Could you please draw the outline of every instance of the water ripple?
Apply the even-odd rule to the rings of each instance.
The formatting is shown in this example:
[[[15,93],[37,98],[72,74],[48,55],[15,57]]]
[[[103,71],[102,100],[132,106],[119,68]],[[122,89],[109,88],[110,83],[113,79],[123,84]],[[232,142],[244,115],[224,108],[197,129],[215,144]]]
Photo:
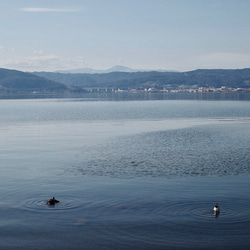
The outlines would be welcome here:
[[[95,229],[106,237],[117,241],[121,240],[120,237],[127,239],[127,242],[140,242],[140,245],[150,246],[150,244],[157,246],[185,247],[185,244],[196,246],[212,245],[216,236],[220,236],[220,244],[225,246],[236,243],[238,247],[242,244],[249,244],[250,222],[250,203],[243,200],[233,203],[229,200],[226,200],[221,203],[221,211],[219,216],[215,216],[213,210],[213,204],[209,201],[197,201],[193,202],[181,201],[161,203],[152,205],[150,202],[142,204],[136,204],[133,206],[122,204],[108,208],[112,210],[114,217],[110,215],[109,220],[102,220]],[[241,239],[242,243],[238,243],[239,239]],[[227,240],[230,236],[230,241]],[[116,231],[115,235],[112,233]]]
[[[57,210],[65,210],[80,209],[82,201],[80,199],[74,198],[68,198],[63,201],[61,201],[58,203],[54,205],[48,205],[47,202],[48,200],[43,199],[39,199],[31,198],[32,199],[28,199],[23,202],[22,207],[23,209],[34,210],[46,210],[50,209]]]

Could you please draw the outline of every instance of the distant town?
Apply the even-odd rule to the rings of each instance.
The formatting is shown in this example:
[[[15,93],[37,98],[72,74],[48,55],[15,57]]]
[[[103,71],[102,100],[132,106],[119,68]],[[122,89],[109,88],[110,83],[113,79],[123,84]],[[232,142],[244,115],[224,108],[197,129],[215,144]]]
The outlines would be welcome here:
[[[223,86],[219,88],[212,88],[200,87],[188,88],[168,89],[163,88],[165,89],[146,88],[142,90],[143,89],[123,89],[117,88],[119,89],[109,88],[89,88],[71,87],[66,91],[68,92],[75,93],[79,93],[83,92],[88,93],[246,93],[250,93],[250,88],[228,88],[224,86]]]

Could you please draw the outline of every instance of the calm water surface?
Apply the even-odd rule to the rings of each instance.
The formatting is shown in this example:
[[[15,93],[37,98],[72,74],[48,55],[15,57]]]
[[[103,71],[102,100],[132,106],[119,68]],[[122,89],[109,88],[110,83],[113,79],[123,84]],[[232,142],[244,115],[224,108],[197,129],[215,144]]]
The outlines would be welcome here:
[[[248,249],[250,245],[250,187],[249,183],[250,169],[250,101],[163,100],[153,101],[87,101],[83,99],[37,99],[35,100],[0,100],[0,160],[0,196],[0,248],[5,249],[167,249],[222,249]],[[46,201],[53,196],[61,201],[54,206],[47,206]],[[221,207],[221,213],[216,217],[213,212],[213,206],[217,201]]]

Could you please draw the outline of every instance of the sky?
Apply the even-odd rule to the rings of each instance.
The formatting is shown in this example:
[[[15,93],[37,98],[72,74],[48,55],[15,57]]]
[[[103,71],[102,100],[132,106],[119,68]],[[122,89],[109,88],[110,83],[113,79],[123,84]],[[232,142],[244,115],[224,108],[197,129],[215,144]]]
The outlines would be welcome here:
[[[169,70],[186,71],[198,69],[237,69],[250,67],[250,0],[244,0],[41,0],[5,0],[0,2],[0,67],[25,71],[50,71],[76,69],[80,68],[107,69],[117,65],[121,65],[135,69],[152,70]]]

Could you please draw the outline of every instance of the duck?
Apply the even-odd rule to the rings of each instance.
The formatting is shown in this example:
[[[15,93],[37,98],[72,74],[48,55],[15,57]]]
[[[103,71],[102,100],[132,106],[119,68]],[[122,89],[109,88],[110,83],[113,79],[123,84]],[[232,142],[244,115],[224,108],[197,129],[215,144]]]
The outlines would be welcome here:
[[[55,203],[59,203],[60,201],[56,199],[55,198],[54,196],[53,198],[48,200],[47,203],[49,205],[55,205]]]
[[[213,210],[215,213],[219,213],[220,212],[220,208],[218,204],[219,203],[216,203]]]

